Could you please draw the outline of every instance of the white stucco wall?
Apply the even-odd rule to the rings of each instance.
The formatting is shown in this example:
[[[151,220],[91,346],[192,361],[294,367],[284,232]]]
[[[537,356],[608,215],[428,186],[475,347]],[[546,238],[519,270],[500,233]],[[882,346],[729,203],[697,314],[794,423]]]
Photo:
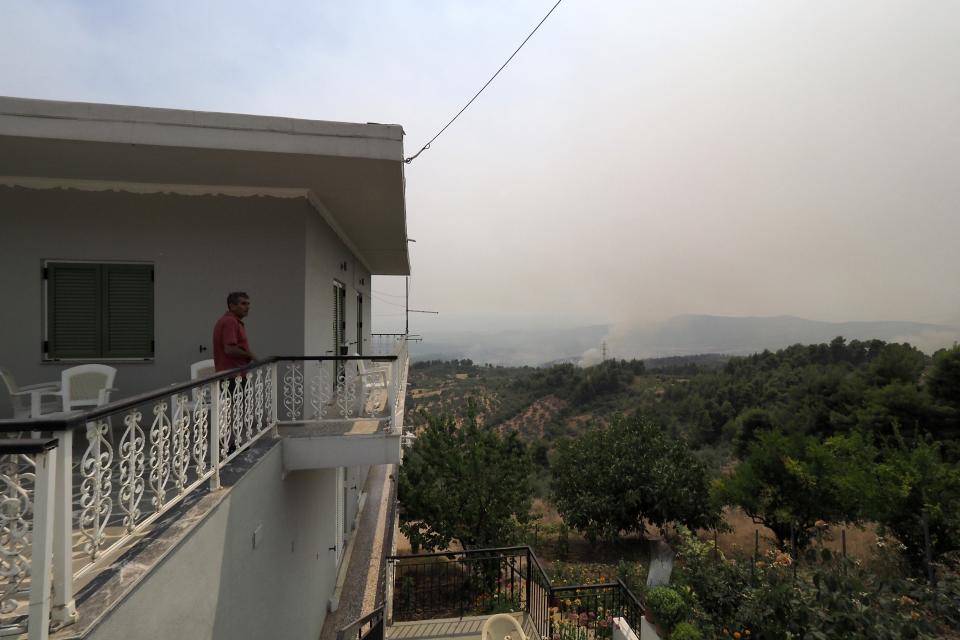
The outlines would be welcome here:
[[[336,574],[332,519],[335,507],[336,469],[293,472],[282,478],[281,447],[275,446],[231,489],[229,496],[88,635],[91,640],[149,637],[234,640],[272,638],[295,640],[317,640],[326,614],[325,605],[333,590]],[[254,548],[254,530],[259,530]]]
[[[349,344],[364,340],[364,351],[369,353],[370,337],[370,274],[331,230],[316,212],[305,216],[304,301],[305,305],[304,344],[308,355],[330,355],[334,352],[333,329],[333,296],[332,289],[334,280],[343,283],[346,289],[346,337]],[[357,336],[357,292],[363,295],[364,303],[363,336]],[[357,351],[356,344],[350,344],[350,354]]]
[[[146,261],[155,266],[156,318],[156,352],[153,362],[108,362],[118,368],[116,397],[152,390],[189,377],[189,363],[211,357],[212,326],[225,309],[225,295],[232,290],[246,290],[253,298],[247,326],[252,348],[258,356],[310,354],[323,355],[332,348],[331,283],[335,276],[347,285],[347,337],[356,340],[356,286],[365,289],[365,330],[369,341],[370,276],[306,200],[266,197],[194,196],[0,187],[0,214],[4,226],[0,238],[0,294],[6,302],[0,308],[0,365],[11,370],[21,385],[58,380],[61,369],[78,363],[42,362],[42,345],[44,332],[42,267],[45,260]],[[0,398],[0,416],[9,416],[5,398]],[[347,263],[347,272],[338,270],[341,263]]]

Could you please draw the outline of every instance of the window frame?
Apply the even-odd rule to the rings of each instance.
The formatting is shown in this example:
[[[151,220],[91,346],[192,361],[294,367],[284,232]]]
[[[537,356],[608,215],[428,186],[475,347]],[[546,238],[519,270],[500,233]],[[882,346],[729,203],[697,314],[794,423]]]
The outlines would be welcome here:
[[[41,363],[61,363],[68,362],[87,363],[91,362],[148,363],[155,362],[157,349],[158,317],[158,296],[156,282],[156,263],[151,261],[119,260],[66,259],[49,258],[42,261],[41,282],[42,319]],[[152,351],[150,356],[130,356],[124,357],[99,355],[86,357],[52,357],[49,352],[50,332],[50,281],[48,275],[48,269],[53,264],[74,264],[104,266],[109,265],[123,265],[146,266],[150,267],[152,272],[152,311],[153,321],[151,343]]]

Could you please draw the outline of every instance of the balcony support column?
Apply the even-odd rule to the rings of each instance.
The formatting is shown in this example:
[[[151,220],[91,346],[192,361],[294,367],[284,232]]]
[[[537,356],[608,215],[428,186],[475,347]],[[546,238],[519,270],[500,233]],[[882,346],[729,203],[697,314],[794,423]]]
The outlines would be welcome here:
[[[57,447],[37,453],[35,460],[34,510],[31,567],[31,581],[28,622],[28,640],[47,640],[49,635],[51,604],[50,590],[51,586],[51,574],[52,540],[54,533],[54,499],[51,485],[55,483],[54,473],[57,465]]]
[[[54,468],[55,478],[55,490],[53,502],[53,546],[52,550],[53,562],[53,588],[51,608],[51,620],[55,628],[70,625],[77,621],[77,613],[74,596],[73,583],[72,544],[73,514],[72,465],[73,433],[71,429],[53,433],[59,442],[57,464]]]

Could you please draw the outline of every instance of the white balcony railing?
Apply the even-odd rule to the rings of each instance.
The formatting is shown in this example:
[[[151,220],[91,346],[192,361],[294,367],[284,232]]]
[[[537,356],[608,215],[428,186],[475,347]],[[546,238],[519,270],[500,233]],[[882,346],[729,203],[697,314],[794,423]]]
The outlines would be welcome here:
[[[282,425],[316,422],[370,419],[382,421],[385,431],[398,432],[401,422],[395,410],[406,381],[407,355],[405,341],[397,344],[399,351],[388,359],[382,356],[363,357],[359,356],[347,356],[334,360],[327,358],[283,358],[276,364],[279,388],[278,423]]]
[[[28,629],[30,638],[46,638],[48,631],[77,621],[73,592],[157,520],[194,491],[220,488],[220,470],[280,424],[302,424],[328,420],[381,419],[384,433],[400,433],[408,362],[405,341],[399,340],[396,354],[376,357],[274,357],[237,370],[125,399],[86,413],[63,414],[62,418],[39,420],[0,420],[0,491],[0,637]],[[57,453],[29,455],[13,450],[27,433],[44,433],[46,441],[57,440]],[[45,522],[36,508],[42,504],[40,470],[56,460],[53,470],[52,522]],[[42,593],[31,593],[39,575],[52,578],[52,590],[42,587]],[[47,601],[49,615],[33,601]]]

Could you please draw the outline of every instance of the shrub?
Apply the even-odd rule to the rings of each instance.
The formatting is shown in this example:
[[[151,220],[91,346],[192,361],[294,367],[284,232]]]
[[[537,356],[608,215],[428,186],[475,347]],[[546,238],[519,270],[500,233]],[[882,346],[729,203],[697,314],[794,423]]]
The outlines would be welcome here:
[[[669,587],[661,586],[650,589],[646,594],[646,604],[656,622],[669,632],[679,623],[686,619],[689,612],[686,602],[678,593]]]
[[[687,622],[678,623],[669,637],[669,640],[702,640],[703,636],[702,632],[692,624]]]
[[[675,542],[678,553],[674,576],[678,593],[689,595],[692,612],[690,618],[710,636],[776,638],[873,638],[889,640],[953,637],[960,626],[960,577],[951,555],[935,565],[937,584],[931,584],[903,572],[904,559],[900,551],[887,543],[880,547],[875,557],[865,562],[844,558],[824,548],[812,548],[795,559],[785,552],[774,550],[754,563],[733,561],[710,553],[711,546],[692,537],[687,530],[681,529]]]
[[[750,581],[750,569],[742,563],[726,562],[722,555],[718,558],[712,544],[700,541],[685,527],[677,527],[677,538],[672,542],[678,555],[674,568],[674,580],[677,585],[684,585],[694,596],[695,602],[694,606],[695,612],[701,612],[708,620],[729,621],[736,617],[743,601],[743,586]]]

